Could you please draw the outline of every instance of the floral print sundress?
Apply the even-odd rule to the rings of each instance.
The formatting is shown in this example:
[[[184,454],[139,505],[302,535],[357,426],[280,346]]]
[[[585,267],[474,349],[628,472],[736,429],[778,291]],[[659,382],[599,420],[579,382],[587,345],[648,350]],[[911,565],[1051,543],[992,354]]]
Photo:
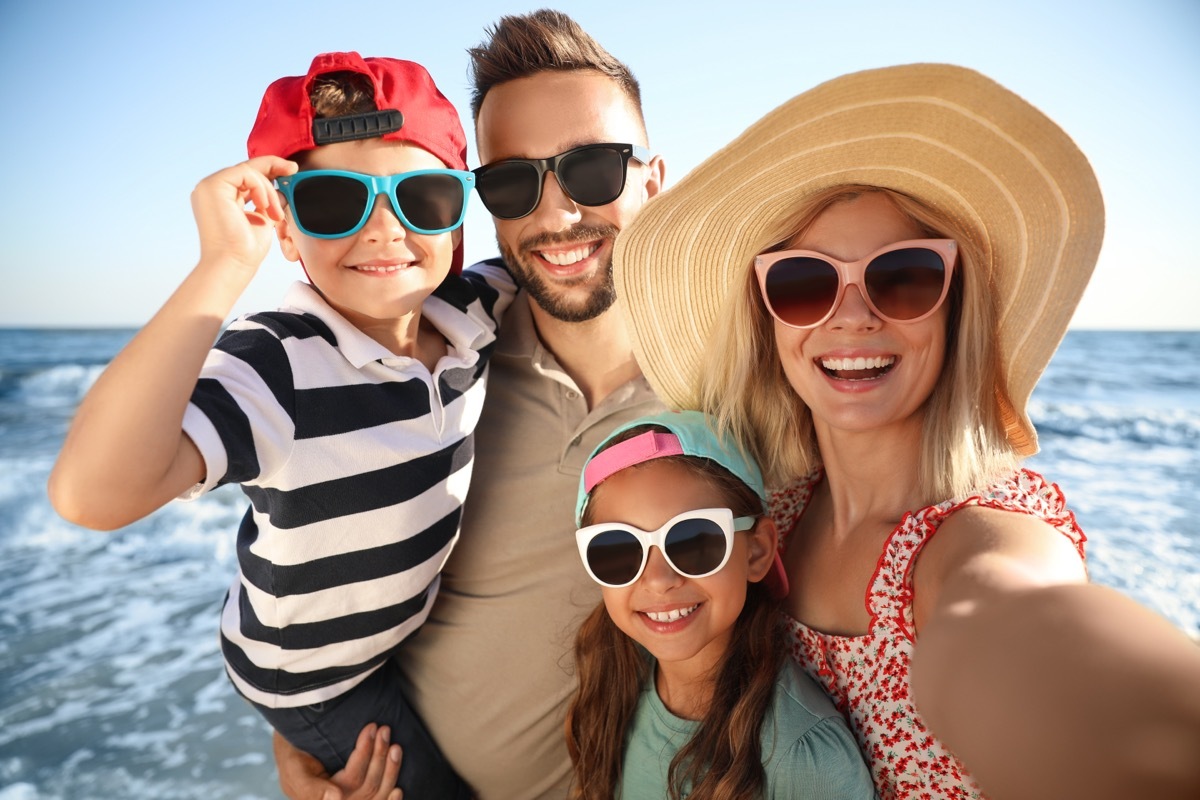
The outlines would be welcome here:
[[[944,798],[982,798],[981,791],[960,762],[928,731],[913,704],[908,680],[914,637],[912,571],[918,554],[950,513],[965,506],[974,505],[1031,514],[1043,519],[1072,541],[1083,560],[1085,539],[1058,486],[1030,470],[1021,470],[979,494],[931,506],[907,514],[886,541],[864,600],[871,620],[866,636],[842,636],[820,633],[787,616],[792,657],[822,686],[847,718],[866,757],[881,800],[940,800]],[[786,548],[787,540],[823,475],[818,471],[771,495],[770,511],[781,532],[781,546]]]

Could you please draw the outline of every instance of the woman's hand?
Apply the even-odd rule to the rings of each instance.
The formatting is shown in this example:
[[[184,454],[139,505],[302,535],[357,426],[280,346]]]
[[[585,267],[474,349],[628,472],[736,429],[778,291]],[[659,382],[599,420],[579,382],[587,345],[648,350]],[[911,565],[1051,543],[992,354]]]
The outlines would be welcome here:
[[[273,733],[273,745],[281,789],[290,800],[402,800],[403,793],[396,785],[402,754],[400,745],[390,745],[390,729],[370,724],[362,730],[345,768],[330,776],[318,760],[294,747],[277,733]]]

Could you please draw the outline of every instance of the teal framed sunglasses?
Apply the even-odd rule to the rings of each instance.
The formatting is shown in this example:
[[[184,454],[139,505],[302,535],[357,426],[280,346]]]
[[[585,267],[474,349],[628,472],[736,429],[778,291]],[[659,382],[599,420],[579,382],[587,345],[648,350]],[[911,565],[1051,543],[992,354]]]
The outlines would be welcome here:
[[[378,196],[386,195],[396,216],[407,230],[420,234],[437,234],[451,231],[461,226],[465,217],[468,194],[475,184],[475,176],[472,172],[447,169],[426,169],[384,176],[380,176],[340,170],[310,170],[275,179],[275,184],[285,197],[300,231],[313,238],[334,239],[354,235],[366,224]]]

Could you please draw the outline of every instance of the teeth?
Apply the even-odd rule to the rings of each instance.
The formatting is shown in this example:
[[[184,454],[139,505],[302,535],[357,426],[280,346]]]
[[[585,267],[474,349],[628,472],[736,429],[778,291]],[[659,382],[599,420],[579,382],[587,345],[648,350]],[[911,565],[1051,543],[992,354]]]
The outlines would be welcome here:
[[[547,261],[558,266],[569,266],[583,260],[592,254],[596,248],[591,245],[573,248],[569,250],[552,252],[546,251],[539,251],[541,256]]]
[[[821,360],[822,366],[826,369],[834,371],[841,371],[875,369],[886,367],[894,363],[896,357],[888,356],[889,357],[857,358],[826,358]]]
[[[371,272],[378,272],[389,273],[399,271],[405,268],[405,265],[372,266],[366,265],[359,265],[354,268],[360,271]]]
[[[694,611],[698,608],[698,604],[687,608],[675,609],[665,612],[645,612],[648,617],[654,621],[661,623],[669,623],[690,615]]]

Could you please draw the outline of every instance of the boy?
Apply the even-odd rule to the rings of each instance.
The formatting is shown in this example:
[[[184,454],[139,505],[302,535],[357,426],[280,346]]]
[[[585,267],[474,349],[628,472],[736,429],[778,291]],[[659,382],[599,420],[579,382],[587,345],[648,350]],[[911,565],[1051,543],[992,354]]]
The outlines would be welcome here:
[[[465,138],[456,112],[417,63],[345,53],[318,55],[305,76],[281,78],[268,88],[247,144],[250,160],[203,179],[191,196],[201,240],[201,260],[161,310],[112,363],[83,401],[50,480],[51,502],[70,521],[105,530],[129,524],[179,495],[189,499],[225,483],[239,483],[252,502],[238,533],[239,574],[225,600],[220,641],[234,686],[293,744],[319,757],[331,772],[342,767],[365,723],[388,724],[406,753],[398,784],[415,797],[469,796],[401,695],[391,653],[425,620],[437,592],[440,570],[458,535],[461,507],[473,464],[472,430],[478,419],[496,323],[515,292],[507,273],[461,274],[461,222],[474,176],[465,171]],[[299,262],[310,282],[293,285],[282,309],[239,319],[207,353],[225,316],[262,262],[274,227],[285,258]]]

